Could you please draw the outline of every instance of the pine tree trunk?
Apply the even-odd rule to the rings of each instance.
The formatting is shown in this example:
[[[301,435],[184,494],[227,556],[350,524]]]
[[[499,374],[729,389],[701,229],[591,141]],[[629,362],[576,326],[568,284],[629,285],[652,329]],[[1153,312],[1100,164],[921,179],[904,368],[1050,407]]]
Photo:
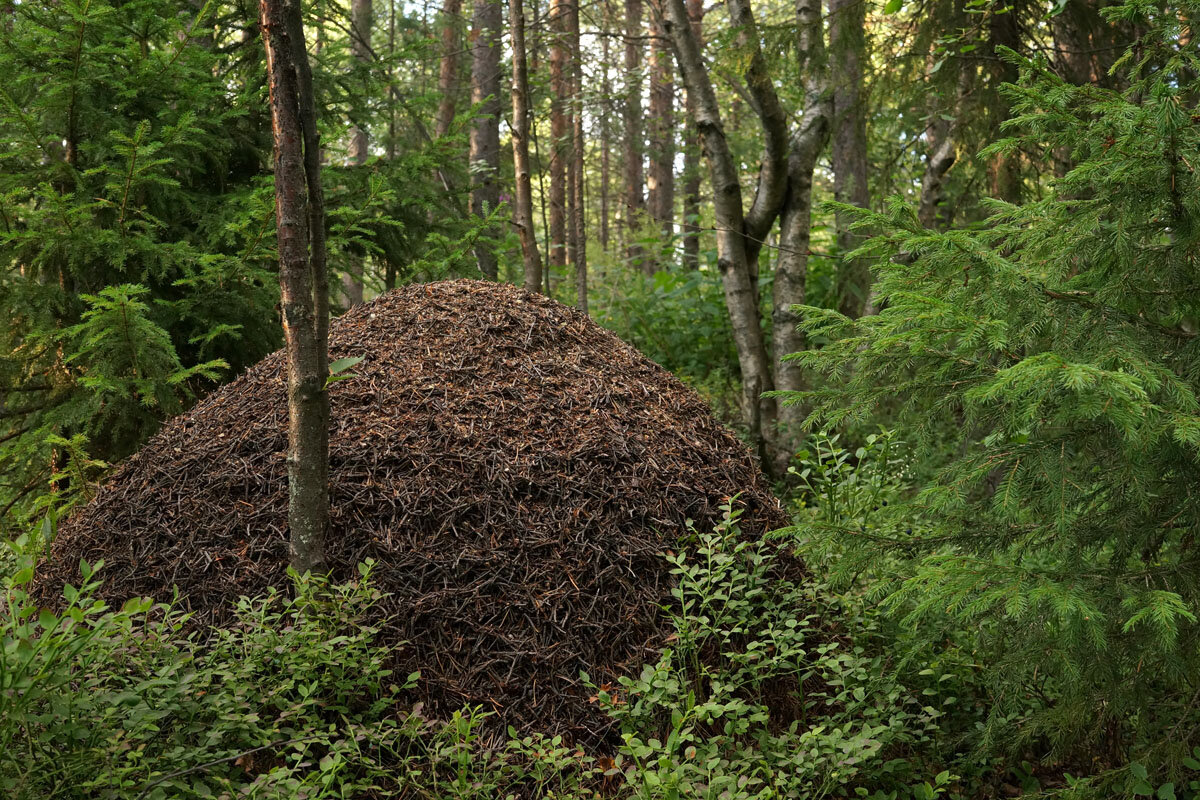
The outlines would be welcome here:
[[[439,103],[435,120],[435,136],[440,139],[448,134],[454,121],[458,88],[460,39],[459,32],[459,20],[461,12],[462,0],[444,0],[441,15],[441,54],[438,83]]]
[[[568,167],[569,158],[567,152],[570,142],[568,114],[569,90],[567,74],[566,7],[567,0],[550,0],[546,22],[551,39],[549,62],[551,101],[550,118],[549,171],[550,175],[549,202],[549,246],[547,281],[548,293],[552,294],[560,273],[564,270],[568,259],[567,224]]]
[[[290,563],[298,572],[319,571],[324,568],[324,544],[328,527],[328,435],[329,407],[325,384],[328,374],[328,283],[325,259],[324,207],[320,181],[320,150],[311,80],[298,0],[260,0],[260,22],[266,51],[273,138],[278,250],[280,258],[281,303],[287,354],[289,521]]]
[[[549,170],[550,174],[549,208],[550,222],[549,262],[551,266],[550,276],[552,283],[565,267],[568,258],[566,220],[567,213],[568,171],[570,136],[568,120],[569,89],[567,71],[567,0],[550,0],[548,23],[551,40],[549,59],[551,102]]]
[[[861,0],[829,0],[830,56],[833,79],[833,103],[832,158],[835,199],[839,202],[864,208],[869,207],[869,191],[867,173],[866,102],[863,90],[863,69],[866,58],[865,5]],[[845,259],[845,255],[861,245],[862,236],[849,230],[853,218],[845,214],[836,214],[838,253],[843,259],[837,274],[837,290],[839,310],[852,318],[860,317],[869,307],[870,273],[865,259]]]
[[[689,125],[685,140],[683,222],[684,226],[683,245],[683,262],[686,269],[697,270],[700,264],[700,196],[702,176],[701,153],[698,138]],[[703,21],[704,11],[703,0],[687,0],[687,11],[697,43],[703,47]],[[695,118],[695,104],[692,92],[685,87],[685,102],[689,118]]]
[[[645,259],[643,249],[638,241],[638,231],[645,208],[643,189],[643,125],[641,63],[642,51],[642,0],[625,0],[626,18],[624,110],[624,230],[626,257],[629,266],[653,272],[653,264]]]
[[[607,1],[603,7],[603,29],[601,33],[602,58],[601,65],[601,92],[599,130],[601,166],[600,171],[599,202],[599,240],[602,250],[607,252],[610,244],[610,225],[611,141],[610,118],[612,91],[610,69],[609,15]]]
[[[351,47],[352,54],[362,69],[367,70],[372,60],[372,52],[370,44],[373,27],[373,0],[351,0],[351,26],[352,30]],[[342,292],[348,307],[361,304],[364,298],[364,283],[363,276],[365,264],[361,258],[355,258],[342,277]],[[369,156],[369,143],[367,131],[362,125],[354,125],[351,130],[348,156],[351,164],[357,166],[365,165]]]
[[[473,19],[472,105],[478,109],[478,115],[473,121],[470,138],[471,186],[471,213],[478,218],[484,218],[497,207],[499,200],[498,174],[499,170],[500,64],[500,45],[502,10],[498,0],[475,0]],[[476,260],[480,271],[485,278],[492,280],[497,278],[497,259],[489,242],[482,242],[475,247]]]
[[[391,161],[395,159],[396,153],[396,113],[397,101],[395,59],[396,31],[396,5],[395,0],[389,0],[387,71],[388,80],[387,85],[388,109],[388,136],[385,150],[387,159]],[[394,268],[390,263],[385,269],[388,275],[394,276]],[[394,277],[389,280],[385,279],[385,285],[387,289],[393,288]]]
[[[588,296],[584,192],[585,166],[584,155],[582,53],[581,42],[579,0],[568,0],[568,21],[571,57],[572,129],[570,199],[570,237],[573,251],[572,260],[575,270],[576,302],[577,308],[586,313],[588,309]]]
[[[674,162],[675,154],[674,87],[673,83],[674,65],[671,48],[657,19],[651,27],[652,35],[650,51],[650,124],[648,198],[648,212],[661,232],[664,241],[668,241],[674,234]]]
[[[537,292],[541,290],[541,262],[535,235],[532,208],[532,190],[528,150],[529,127],[528,80],[524,31],[524,14],[522,0],[509,0],[509,8],[513,71],[511,91],[512,109],[512,137],[515,179],[515,200],[514,215],[522,250],[523,262],[523,285],[528,291]]]

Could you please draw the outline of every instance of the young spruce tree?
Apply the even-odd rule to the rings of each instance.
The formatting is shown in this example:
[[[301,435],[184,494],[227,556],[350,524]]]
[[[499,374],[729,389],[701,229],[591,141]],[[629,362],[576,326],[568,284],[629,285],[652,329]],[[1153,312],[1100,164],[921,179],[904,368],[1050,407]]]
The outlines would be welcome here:
[[[1021,69],[1019,83],[1006,89],[1015,117],[986,155],[1071,151],[1074,168],[1036,200],[1017,207],[997,202],[986,225],[942,232],[924,229],[912,208],[897,200],[881,215],[839,207],[877,235],[859,251],[874,259],[880,313],[854,320],[820,308],[804,307],[809,341],[826,344],[796,356],[805,366],[834,376],[827,388],[790,397],[815,408],[808,423],[833,427],[899,411],[900,433],[928,457],[942,459],[931,478],[904,508],[883,508],[866,526],[838,532],[844,573],[890,564],[889,604],[936,641],[939,621],[977,632],[980,660],[991,673],[993,699],[985,739],[1019,749],[1036,739],[1063,755],[1086,754],[1090,769],[1142,762],[1170,772],[1200,740],[1200,402],[1200,179],[1198,52],[1182,22],[1200,12],[1194,0],[1168,6],[1134,0],[1104,12],[1147,33],[1116,65],[1124,90],[1068,85],[1042,64],[1004,55]]]

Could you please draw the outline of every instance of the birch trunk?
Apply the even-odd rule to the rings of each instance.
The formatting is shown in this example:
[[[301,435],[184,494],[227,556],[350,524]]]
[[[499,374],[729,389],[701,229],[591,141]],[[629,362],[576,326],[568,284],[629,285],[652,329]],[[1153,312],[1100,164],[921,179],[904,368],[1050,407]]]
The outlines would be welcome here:
[[[352,31],[351,50],[355,60],[364,72],[369,70],[372,61],[371,34],[373,27],[373,0],[351,0],[351,25]],[[360,304],[364,301],[364,260],[356,257],[342,276],[342,293],[348,307]],[[361,123],[352,126],[348,151],[349,162],[355,166],[365,165],[369,156],[369,140],[367,131]]]
[[[771,441],[776,421],[776,405],[773,399],[762,395],[774,388],[770,365],[759,316],[757,289],[749,262],[741,186],[735,162],[723,129],[717,98],[707,71],[683,0],[665,0],[664,27],[672,41],[684,83],[695,100],[693,120],[709,165],[713,194],[718,263],[738,357],[743,386],[742,411],[754,448],[766,470],[773,465]],[[737,0],[730,0],[731,12],[738,6]]]
[[[799,0],[796,5],[798,30],[797,41],[801,73],[805,82],[805,109],[798,128],[792,137],[788,169],[788,185],[780,221],[780,248],[773,285],[772,348],[774,359],[776,389],[780,391],[799,391],[805,388],[805,377],[800,366],[785,356],[806,349],[805,337],[798,327],[800,318],[792,306],[804,304],[811,231],[813,173],[829,139],[832,108],[820,0]],[[802,441],[804,410],[800,405],[781,402],[779,408],[779,436],[774,474],[783,474]]]

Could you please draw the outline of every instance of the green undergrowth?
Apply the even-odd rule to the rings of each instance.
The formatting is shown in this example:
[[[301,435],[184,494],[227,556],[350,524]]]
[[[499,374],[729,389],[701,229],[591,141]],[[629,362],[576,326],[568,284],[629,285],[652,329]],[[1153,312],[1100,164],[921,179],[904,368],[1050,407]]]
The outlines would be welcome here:
[[[479,798],[506,797],[747,798],[798,797],[928,798],[953,795],[957,780],[941,747],[941,702],[900,683],[879,644],[879,623],[871,609],[833,596],[826,587],[782,579],[777,546],[742,538],[733,512],[713,531],[692,531],[675,554],[665,554],[678,581],[672,604],[664,608],[676,628],[670,647],[637,674],[592,690],[616,723],[621,742],[614,753],[583,752],[558,738],[513,732],[504,747],[487,747],[480,735],[484,712],[467,708],[448,720],[430,721],[401,697],[421,676],[394,674],[372,610],[381,597],[365,564],[359,581],[338,586],[296,577],[294,591],[237,601],[235,623],[202,636],[188,632],[184,611],[137,598],[116,609],[96,599],[103,565],[83,565],[83,583],[66,589],[61,614],[37,608],[27,592],[35,547],[18,548],[18,567],[6,582],[0,626],[0,792],[8,798]]]

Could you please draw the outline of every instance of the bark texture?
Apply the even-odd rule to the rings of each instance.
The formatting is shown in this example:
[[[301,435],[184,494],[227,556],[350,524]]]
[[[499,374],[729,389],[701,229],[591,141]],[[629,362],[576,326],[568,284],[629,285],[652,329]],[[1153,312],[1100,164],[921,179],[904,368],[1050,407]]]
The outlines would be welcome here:
[[[439,103],[435,121],[435,136],[440,139],[448,134],[452,126],[455,114],[459,80],[459,59],[460,41],[459,28],[462,5],[462,0],[445,0],[442,9],[441,54],[438,83]]]
[[[600,157],[599,214],[599,241],[602,250],[607,251],[610,243],[610,202],[611,160],[610,149],[612,144],[611,129],[611,108],[612,86],[610,69],[609,16],[607,2],[603,7],[603,29],[601,37],[601,87],[602,99],[600,103],[599,134]]]
[[[299,0],[260,0],[260,21],[266,54],[274,150],[277,234],[280,259],[281,304],[288,362],[287,389],[289,416],[287,465],[289,482],[288,520],[291,564],[298,572],[319,571],[324,567],[324,543],[328,526],[328,398],[324,387],[328,372],[328,283],[325,259],[324,210],[319,171],[320,150],[309,66],[304,41]]]
[[[948,197],[946,185],[947,174],[957,161],[958,138],[974,71],[961,59],[944,58],[934,50],[928,54],[925,84],[927,88],[926,162],[918,204],[918,219],[926,228],[944,230],[952,225],[954,208]],[[952,20],[963,20],[962,0],[950,0],[943,13],[953,15]]]
[[[638,241],[638,232],[645,209],[643,186],[644,177],[643,160],[642,53],[642,25],[643,7],[642,0],[625,0],[626,30],[624,59],[625,75],[624,100],[624,152],[623,161],[624,183],[624,213],[623,217],[626,258],[630,266],[652,271],[654,266],[644,258],[644,250]]]
[[[472,105],[479,110],[471,127],[469,156],[471,168],[471,211],[474,216],[481,218],[491,213],[499,203],[499,186],[500,44],[502,9],[498,0],[475,0],[473,16],[472,45]],[[476,260],[480,271],[487,279],[497,279],[497,259],[489,243],[483,241],[475,247]]]
[[[800,365],[784,357],[806,348],[805,336],[798,328],[800,317],[792,307],[804,303],[811,232],[813,173],[829,139],[833,110],[821,12],[821,0],[797,0],[797,47],[800,71],[805,81],[805,108],[798,127],[792,136],[788,167],[788,183],[780,220],[780,248],[773,285],[772,340],[776,389],[780,391],[798,391],[805,388],[805,377]],[[774,473],[783,474],[802,440],[802,424],[806,411],[802,406],[780,403],[778,414],[779,431]]]
[[[371,36],[374,20],[373,0],[351,0],[351,23],[352,29],[351,50],[361,69],[369,70],[372,59]],[[357,257],[342,276],[342,293],[348,307],[361,304],[364,298],[364,261]],[[366,128],[361,120],[351,128],[348,156],[351,164],[357,166],[365,165],[369,156],[369,140]],[[362,108],[358,114],[362,117]]]
[[[650,104],[649,143],[648,210],[665,240],[674,235],[674,213],[675,197],[674,174],[675,143],[674,92],[673,78],[675,67],[670,45],[661,24],[661,15],[656,8],[652,18],[649,68],[650,76],[649,99]]]
[[[687,129],[684,157],[683,218],[683,263],[685,268],[694,270],[700,267],[700,195],[702,178],[701,145],[691,125]],[[703,0],[685,0],[690,23],[698,46],[703,47],[703,25],[704,9]],[[695,103],[692,92],[685,87],[685,105],[689,119],[695,117]]]
[[[744,211],[740,177],[724,131],[716,94],[703,60],[684,0],[665,0],[664,28],[672,40],[683,81],[694,100],[693,123],[697,131],[709,166],[713,191],[718,263],[743,383],[742,411],[754,447],[764,468],[769,469],[773,463],[772,442],[776,419],[776,402],[763,394],[774,388],[771,366],[760,321],[755,273],[751,266],[751,241],[747,234],[749,214]],[[748,69],[747,82],[756,86],[764,111],[759,116],[765,127],[775,122],[771,114],[774,89],[751,75],[762,63],[753,17],[744,0],[729,0],[728,6],[735,25],[742,25],[740,34],[755,53]],[[776,179],[780,164],[774,163],[762,167],[755,204],[761,225],[765,205],[758,205],[759,198],[775,192],[781,201],[787,183],[780,177],[778,187],[761,185]]]
[[[865,4],[859,0],[828,0],[831,72],[833,77],[833,120],[831,157],[834,175],[834,195],[838,202],[865,208],[869,205],[867,166],[866,110],[863,82],[863,68],[866,57]],[[862,236],[849,230],[853,218],[845,214],[837,214],[836,219],[838,253],[844,258],[837,275],[839,311],[853,318],[860,316],[868,309],[870,272],[864,259],[846,259],[844,255],[859,247]]]
[[[588,309],[588,283],[586,246],[584,180],[585,176],[585,150],[583,124],[583,86],[582,67],[583,55],[581,43],[579,0],[569,0],[568,21],[571,55],[571,92],[572,96],[571,123],[572,134],[570,184],[570,236],[572,247],[572,260],[575,270],[576,306],[586,313]]]
[[[552,39],[549,59],[551,98],[550,205],[550,224],[549,263],[560,270],[565,268],[567,261],[567,218],[568,169],[570,138],[568,112],[569,101],[567,35],[568,0],[550,0],[548,23]],[[551,278],[556,277],[551,269]]]
[[[512,138],[515,180],[514,220],[517,227],[522,250],[524,288],[532,292],[541,291],[541,262],[534,229],[528,143],[529,127],[528,77],[526,55],[524,13],[522,0],[509,0],[509,11],[513,72],[511,90],[512,112]]]
[[[1018,17],[1021,3],[1013,2],[1007,13],[999,14],[990,12],[986,22],[989,34],[988,47],[984,62],[988,75],[984,101],[989,128],[999,131],[1001,124],[1010,117],[1009,104],[999,91],[1002,84],[1015,82],[1019,76],[1016,67],[999,56],[1001,46],[1020,51],[1020,31]],[[1008,202],[1019,203],[1022,193],[1020,162],[1015,154],[998,154],[993,156],[988,164],[989,193],[994,197]]]

